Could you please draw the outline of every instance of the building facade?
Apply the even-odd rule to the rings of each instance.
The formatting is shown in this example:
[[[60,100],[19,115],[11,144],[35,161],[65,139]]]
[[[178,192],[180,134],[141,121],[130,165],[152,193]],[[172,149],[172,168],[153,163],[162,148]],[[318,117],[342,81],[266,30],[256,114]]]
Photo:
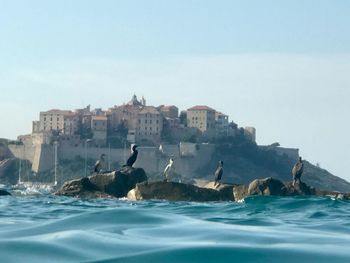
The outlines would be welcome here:
[[[99,145],[104,145],[106,144],[107,136],[107,118],[106,116],[102,116],[94,115],[91,119],[91,128],[93,135],[93,140]]]
[[[33,121],[33,129],[36,132],[41,132],[56,131],[67,135],[71,135],[75,134],[78,130],[79,126],[79,116],[71,111],[62,110],[54,109],[44,112],[40,112],[40,116],[39,123]]]
[[[178,107],[174,106],[175,105],[165,106],[166,105],[162,105],[158,107],[157,106],[158,111],[166,118],[175,119],[179,117],[179,111]]]
[[[219,136],[226,136],[228,135],[229,125],[229,119],[228,115],[224,114],[220,112],[216,112],[215,114],[216,126],[216,134]]]
[[[187,127],[191,127],[199,129],[201,132],[206,133],[215,133],[215,129],[216,125],[215,116],[216,111],[213,109],[207,106],[195,106],[187,110]]]
[[[246,127],[245,126],[244,131],[245,136],[253,142],[256,142],[256,129],[253,127]]]
[[[160,141],[163,128],[163,116],[155,107],[147,106],[149,107],[144,107],[144,109],[143,110],[139,112],[136,133],[136,141],[138,142],[147,141],[155,143]]]

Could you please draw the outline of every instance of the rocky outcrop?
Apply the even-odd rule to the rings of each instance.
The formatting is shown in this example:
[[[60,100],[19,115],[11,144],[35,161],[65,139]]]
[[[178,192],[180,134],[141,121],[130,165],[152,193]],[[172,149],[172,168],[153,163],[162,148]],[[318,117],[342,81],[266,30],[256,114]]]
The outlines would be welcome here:
[[[146,182],[137,184],[135,188],[128,193],[128,199],[135,200],[140,200],[157,199],[173,201],[193,201],[197,202],[212,201],[227,201],[232,200],[232,187],[230,197],[229,197],[222,193],[226,191],[221,192],[213,189],[203,188],[198,187],[193,185],[180,183],[170,182]]]
[[[65,183],[60,190],[55,193],[57,195],[92,198],[93,197],[125,197],[129,191],[135,187],[137,183],[147,181],[147,177],[144,170],[141,168],[124,167],[117,171],[109,173],[103,174],[99,174],[75,180],[70,181]]]
[[[0,196],[5,196],[12,195],[10,193],[5,190],[1,189],[0,190]]]
[[[233,194],[233,187],[238,185],[228,184],[221,184],[217,186],[214,186],[214,182],[210,182],[203,186],[203,188],[211,189],[215,190],[219,192],[222,199],[234,201],[235,200]]]
[[[310,195],[325,196],[327,192],[317,192],[314,188],[309,186],[302,182],[296,183],[293,187],[292,182],[288,182],[284,183],[277,179],[269,177],[264,179],[257,179],[253,181],[248,185],[242,185],[233,187],[233,194],[236,201],[244,199],[245,197],[258,195],[263,196],[308,196]]]
[[[281,196],[286,195],[287,191],[287,190],[284,184],[280,181],[271,177],[263,179],[257,179],[251,182],[248,187],[247,192],[248,195],[276,195]]]

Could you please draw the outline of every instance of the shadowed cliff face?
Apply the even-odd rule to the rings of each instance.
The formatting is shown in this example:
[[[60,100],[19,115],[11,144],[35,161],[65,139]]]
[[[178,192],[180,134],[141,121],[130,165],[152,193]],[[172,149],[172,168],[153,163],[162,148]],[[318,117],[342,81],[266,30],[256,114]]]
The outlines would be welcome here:
[[[291,169],[297,160],[294,160],[285,155],[281,156],[270,150],[260,149],[256,144],[249,141],[242,137],[236,138],[227,138],[220,141],[216,141],[216,148],[211,161],[203,165],[203,168],[197,171],[198,178],[204,178],[212,181],[218,160],[224,160],[224,174],[221,181],[233,184],[246,184],[256,179],[260,179],[268,177],[272,177],[284,181],[292,181]],[[304,160],[304,172],[301,178],[302,181],[315,188],[328,191],[350,192],[350,183],[341,178],[333,175],[327,171],[319,168]]]

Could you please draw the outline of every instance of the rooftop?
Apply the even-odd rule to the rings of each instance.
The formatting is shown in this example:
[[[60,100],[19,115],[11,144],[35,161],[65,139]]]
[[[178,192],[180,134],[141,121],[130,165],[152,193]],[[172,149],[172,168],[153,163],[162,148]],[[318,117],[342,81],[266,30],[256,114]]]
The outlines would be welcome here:
[[[146,106],[142,111],[141,109],[140,114],[144,114],[148,113],[155,114],[160,114],[159,112],[155,107],[151,106]]]
[[[215,111],[214,109],[209,107],[205,105],[199,105],[192,107],[187,110],[189,111]]]
[[[94,120],[107,121],[107,117],[105,116],[98,116],[94,115],[96,116],[92,116],[92,120]]]

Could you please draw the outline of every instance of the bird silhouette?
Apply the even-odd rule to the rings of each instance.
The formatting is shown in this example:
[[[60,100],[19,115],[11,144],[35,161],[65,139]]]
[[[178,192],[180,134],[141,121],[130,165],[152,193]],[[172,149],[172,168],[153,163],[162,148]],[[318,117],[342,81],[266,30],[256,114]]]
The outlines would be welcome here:
[[[126,165],[130,167],[132,167],[135,162],[136,162],[138,154],[138,152],[136,148],[139,146],[135,144],[136,145],[133,145],[132,149],[132,153],[130,157],[128,159]]]
[[[300,182],[300,178],[303,172],[303,167],[304,165],[301,157],[299,157],[299,159],[297,163],[293,166],[292,170],[293,182],[293,187],[294,185],[297,181]]]
[[[219,163],[218,167],[215,172],[215,178],[214,187],[217,186],[221,185],[220,184],[220,181],[222,177],[223,173],[223,161],[219,161]]]
[[[105,154],[102,154],[100,157],[100,159],[96,161],[94,168],[94,172],[99,173],[100,173],[103,167],[104,163],[105,159],[104,161]]]

